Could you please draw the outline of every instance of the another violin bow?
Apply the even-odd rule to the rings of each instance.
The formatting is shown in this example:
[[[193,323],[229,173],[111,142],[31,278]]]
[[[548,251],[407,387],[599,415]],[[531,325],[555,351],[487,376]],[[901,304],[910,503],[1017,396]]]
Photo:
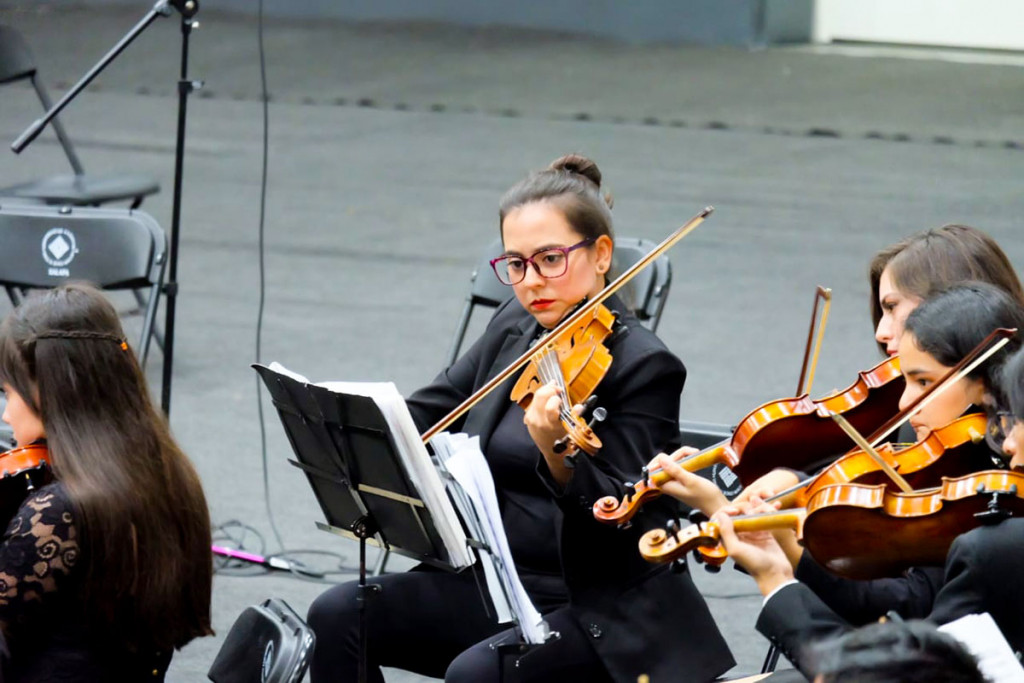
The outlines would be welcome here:
[[[708,206],[675,231],[649,253],[628,269],[585,304],[563,320],[549,332],[547,339],[556,339],[585,316],[589,314],[620,288],[629,282],[633,277],[676,243],[695,229],[714,211],[714,207]],[[449,426],[518,370],[525,366],[540,349],[532,347],[514,361],[509,366],[486,383],[447,415],[420,436],[425,443]]]
[[[831,417],[864,452],[868,454],[901,490],[906,493],[913,491],[913,487],[888,463],[882,457],[866,439],[840,414],[832,412]]]
[[[824,332],[826,326],[831,304],[832,289],[818,286],[815,295],[807,342],[797,389],[796,396],[810,393],[819,356]],[[813,361],[812,357],[812,342],[816,325],[819,305],[822,301],[822,315],[818,330],[817,338],[814,342]],[[810,368],[807,367],[810,360]]]

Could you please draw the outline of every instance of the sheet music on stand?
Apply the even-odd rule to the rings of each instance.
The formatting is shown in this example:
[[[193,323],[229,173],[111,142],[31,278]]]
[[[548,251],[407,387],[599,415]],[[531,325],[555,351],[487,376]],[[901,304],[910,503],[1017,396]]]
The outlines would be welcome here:
[[[536,609],[522,585],[515,567],[502,522],[491,471],[480,449],[478,437],[464,434],[441,433],[433,437],[431,444],[438,459],[440,467],[451,476],[449,491],[469,529],[471,535],[483,543],[492,561],[481,561],[499,623],[515,621],[526,643],[536,645],[545,643],[551,634],[542,616]]]
[[[491,559],[480,561],[499,623],[515,621],[527,645],[541,645],[552,635],[522,586],[508,546],[490,470],[479,447],[479,439],[462,434],[438,434],[430,441],[438,457],[436,463],[431,459],[402,396],[391,382],[312,382],[275,362],[266,367],[254,365],[268,387],[298,460],[292,462],[306,473],[329,524],[316,523],[324,530],[392,550],[412,558],[444,568],[460,570],[477,561],[473,549],[486,551]],[[377,526],[372,536],[351,534],[349,522],[367,516],[374,518]]]
[[[360,541],[350,530],[350,523],[369,514],[378,528],[364,541],[439,567],[458,570],[471,565],[477,559],[468,546],[466,534],[402,398],[393,383],[314,383],[274,362],[269,367],[255,366],[267,385],[298,460],[292,462],[305,472],[329,524],[318,523],[319,528]]]

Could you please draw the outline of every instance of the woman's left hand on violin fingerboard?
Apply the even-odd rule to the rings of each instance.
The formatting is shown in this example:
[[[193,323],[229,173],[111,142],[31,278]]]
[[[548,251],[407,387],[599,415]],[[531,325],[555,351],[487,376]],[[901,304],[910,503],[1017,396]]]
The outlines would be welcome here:
[[[524,413],[524,422],[533,440],[543,455],[550,471],[556,482],[563,486],[567,484],[572,474],[572,470],[564,465],[566,452],[555,453],[555,442],[566,437],[566,431],[561,421],[560,413],[562,402],[561,390],[551,382],[537,389],[529,406]],[[576,405],[573,409],[574,414],[578,415],[582,413],[583,405]]]
[[[733,528],[732,517],[739,514],[768,513],[775,510],[774,506],[763,501],[754,495],[748,504],[738,506],[728,506],[719,510],[711,519],[718,525],[721,542],[731,557],[748,572],[757,583],[762,595],[767,596],[784,584],[795,579],[793,569],[786,555],[770,530],[738,533]]]
[[[660,469],[672,479],[660,487],[662,491],[709,516],[728,503],[728,500],[715,483],[700,475],[689,471],[676,464],[678,460],[697,452],[695,448],[683,446],[671,455],[659,454],[647,464],[649,470]]]

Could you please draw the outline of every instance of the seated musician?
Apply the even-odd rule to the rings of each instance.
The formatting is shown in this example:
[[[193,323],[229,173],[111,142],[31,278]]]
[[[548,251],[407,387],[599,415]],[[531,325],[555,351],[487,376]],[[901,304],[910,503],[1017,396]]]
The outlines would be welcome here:
[[[540,388],[525,411],[508,398],[511,380],[478,403],[454,428],[478,436],[494,477],[503,521],[517,570],[531,599],[560,638],[503,663],[518,681],[634,681],[645,673],[654,681],[710,681],[731,667],[734,661],[690,575],[647,564],[636,552],[638,538],[645,528],[663,523],[670,509],[655,507],[626,533],[597,523],[590,511],[596,498],[623,493],[623,483],[634,480],[651,453],[677,444],[680,396],[685,377],[684,365],[613,296],[607,307],[619,313],[619,330],[608,344],[613,360],[596,393],[608,418],[593,427],[603,446],[594,457],[581,452],[571,470],[554,443],[566,434],[558,415],[564,399],[552,385]],[[600,191],[601,174],[592,160],[569,155],[514,185],[501,200],[499,219],[505,255],[494,262],[496,274],[516,295],[498,309],[481,338],[453,366],[407,400],[418,428],[426,430],[527,350],[547,330],[554,328],[576,305],[604,289],[614,247],[609,206]],[[456,574],[419,566],[409,572],[376,578],[382,589],[369,603],[369,681],[382,682],[381,666],[396,667],[452,681],[498,681],[502,671],[496,644],[514,642],[515,634],[488,614],[472,569]],[[318,639],[310,670],[314,682],[356,680],[360,647],[356,583],[331,588],[312,603],[308,619]]]
[[[878,252],[872,260],[869,269],[869,282],[872,293],[870,301],[876,340],[884,353],[895,355],[907,315],[933,294],[959,282],[972,281],[988,282],[1004,291],[1016,302],[1024,307],[1024,289],[1005,253],[989,235],[973,227],[960,225],[947,225],[917,233]],[[705,478],[666,463],[667,457],[677,460],[698,451],[685,445],[670,456],[661,456],[649,463],[650,468],[664,468],[675,480],[664,486],[663,490],[709,516],[728,502],[724,495]],[[767,498],[796,484],[803,475],[788,469],[777,469],[749,484],[737,499],[741,501],[753,494]],[[913,435],[905,432],[903,441],[910,441]]]
[[[28,299],[0,324],[0,378],[7,401],[3,415],[19,445],[46,442],[53,480],[30,491],[20,490],[24,499],[6,528],[0,548],[0,625],[9,655],[0,678],[7,681],[162,681],[172,653],[196,637],[212,634],[209,614],[212,578],[209,514],[197,473],[171,437],[165,419],[154,406],[134,353],[128,348],[116,311],[99,291],[84,285],[66,285]],[[5,480],[4,496],[14,494],[15,486]]]
[[[973,612],[989,611],[1015,650],[1024,647],[1024,630],[1020,626],[1021,605],[999,590],[1024,560],[1024,546],[1018,520],[1010,520],[992,528],[977,529],[956,539],[948,556],[942,580],[923,590],[912,569],[903,577],[870,581],[850,581],[829,575],[785,536],[781,545],[772,533],[735,534],[727,512],[736,514],[738,507],[722,509],[713,517],[721,526],[722,541],[732,558],[752,575],[766,599],[756,627],[810,678],[815,673],[802,653],[805,644],[844,633],[857,624],[883,615],[888,607],[903,616],[927,616],[942,624]],[[1024,311],[1002,291],[981,283],[964,283],[928,299],[908,317],[899,347],[903,368],[908,380],[908,398],[937,380],[954,363],[996,327],[1021,327]],[[1013,381],[1021,382],[1018,374],[1009,382],[999,381],[999,370],[1006,357],[1005,349],[957,383],[918,414],[915,429],[926,430],[957,415],[970,403],[980,403],[982,393],[1000,402],[1014,391]],[[1020,373],[1022,351],[1017,351],[1005,372]],[[1003,539],[994,553],[978,542],[991,536]],[[1014,451],[1016,441],[1011,437],[1004,449]],[[799,562],[795,578],[793,567],[794,558]],[[1000,581],[992,572],[1005,574]]]

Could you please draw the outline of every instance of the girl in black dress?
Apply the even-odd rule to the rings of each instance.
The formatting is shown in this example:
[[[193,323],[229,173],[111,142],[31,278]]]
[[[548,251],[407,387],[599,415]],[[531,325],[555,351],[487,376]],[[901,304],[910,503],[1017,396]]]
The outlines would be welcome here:
[[[173,651],[196,637],[211,634],[209,610],[212,578],[209,515],[197,473],[170,435],[165,418],[155,408],[133,351],[128,347],[115,310],[99,291],[85,285],[66,285],[28,299],[0,324],[0,378],[7,400],[3,420],[12,426],[18,444],[46,441],[53,481],[30,492],[7,525],[0,548],[0,623],[8,653],[3,669],[5,681],[69,681],[162,680]]]

